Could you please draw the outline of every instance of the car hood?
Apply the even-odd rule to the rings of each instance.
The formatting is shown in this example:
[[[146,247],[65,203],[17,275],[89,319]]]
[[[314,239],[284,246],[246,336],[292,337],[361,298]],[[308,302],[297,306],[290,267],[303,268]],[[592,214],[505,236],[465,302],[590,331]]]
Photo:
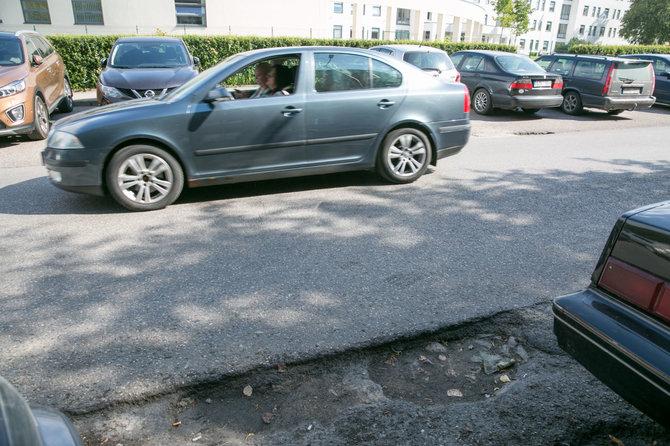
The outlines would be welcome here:
[[[100,80],[103,85],[119,88],[128,89],[137,89],[141,90],[150,89],[158,89],[171,88],[179,86],[197,75],[197,71],[190,66],[175,68],[140,68],[126,69],[108,68],[103,71],[100,76]]]
[[[13,82],[24,78],[28,76],[28,71],[24,63],[23,65],[14,66],[6,67],[0,67],[0,87],[4,86]]]
[[[160,100],[153,98],[144,98],[140,99],[130,100],[94,108],[70,115],[59,120],[55,123],[54,128],[76,134],[76,130],[82,125],[93,121],[99,118],[134,109],[138,110],[156,106],[162,103]]]

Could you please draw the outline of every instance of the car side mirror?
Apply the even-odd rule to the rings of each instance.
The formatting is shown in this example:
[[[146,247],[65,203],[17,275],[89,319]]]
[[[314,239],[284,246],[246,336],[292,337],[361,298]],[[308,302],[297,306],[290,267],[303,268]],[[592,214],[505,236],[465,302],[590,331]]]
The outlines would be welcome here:
[[[218,87],[209,91],[205,97],[204,102],[210,103],[214,102],[225,101],[229,101],[234,99],[230,92],[224,87]]]
[[[101,58],[100,61],[101,68],[105,68],[107,64],[107,58]]]
[[[197,57],[193,57],[193,62],[196,67],[199,67],[200,65],[200,59]]]
[[[670,71],[664,71],[666,72],[662,72],[661,75],[662,76],[666,77],[666,78],[670,79]]]
[[[35,54],[33,54],[32,57],[33,65],[37,66],[42,64],[44,59],[43,58],[42,56]]]

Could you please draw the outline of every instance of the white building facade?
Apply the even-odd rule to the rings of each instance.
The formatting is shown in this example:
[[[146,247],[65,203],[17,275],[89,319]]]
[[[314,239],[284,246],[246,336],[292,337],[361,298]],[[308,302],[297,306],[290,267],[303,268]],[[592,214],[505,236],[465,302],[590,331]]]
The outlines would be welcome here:
[[[484,42],[514,44],[522,54],[552,52],[558,42],[567,42],[574,37],[596,44],[627,44],[620,36],[621,18],[630,5],[629,0],[530,0],[533,8],[529,32],[517,37],[508,29],[501,29],[496,23],[496,15],[491,0],[380,0],[376,2],[317,0],[251,0],[243,1],[221,0],[0,0],[0,30],[34,29],[43,34],[153,34],[164,32],[171,35],[188,34],[215,35],[250,35],[264,37],[301,37],[325,39],[351,39]]]

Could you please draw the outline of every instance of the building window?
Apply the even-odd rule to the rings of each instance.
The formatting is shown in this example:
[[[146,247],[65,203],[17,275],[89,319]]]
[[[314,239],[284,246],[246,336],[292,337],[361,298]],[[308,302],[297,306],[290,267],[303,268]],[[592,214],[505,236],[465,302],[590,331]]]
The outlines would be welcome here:
[[[205,0],[175,0],[175,6],[177,25],[185,25],[206,26],[206,17]]]
[[[549,47],[549,41],[544,41],[543,44],[543,51],[548,51]]]
[[[584,6],[583,12],[583,16],[588,16],[589,8],[588,4],[587,6]]]
[[[609,8],[605,8],[604,11],[604,15],[606,19],[609,18],[609,10],[610,12]]]
[[[422,40],[426,41],[430,41],[431,39],[430,35],[430,31],[425,31],[424,34],[424,39]]]
[[[592,9],[592,17],[595,17],[597,9],[595,6]]]
[[[536,30],[537,28],[537,20],[533,20],[532,30]]]
[[[571,5],[567,4],[563,4],[562,6],[561,13],[561,20],[569,20],[571,11]]]
[[[612,37],[616,37],[617,31],[617,29],[615,28],[613,29],[613,33]]]
[[[397,13],[397,20],[396,24],[399,25],[409,25],[410,23],[410,13],[411,13],[410,9],[398,8]]]
[[[47,24],[51,23],[47,0],[37,1],[21,0],[21,4],[23,11],[24,23]]]
[[[601,27],[600,30],[599,36],[602,36],[600,37],[604,36],[605,32],[605,27]]]
[[[465,41],[465,32],[462,32],[460,35],[460,41]]]
[[[371,30],[371,34],[370,36],[372,40],[379,40],[380,36],[380,29],[378,28],[372,28]]]
[[[546,0],[542,0],[542,9],[544,12],[546,5]]]
[[[524,49],[525,47],[525,43],[526,43],[525,39],[520,39],[519,43],[519,47],[520,49]]]
[[[597,16],[600,17],[601,15],[601,7],[598,7],[597,10]]]
[[[340,25],[334,25],[333,28],[333,38],[336,39],[341,39],[342,37],[342,26]]]
[[[617,17],[615,18],[619,19],[620,18],[620,14],[621,10],[618,10],[617,13]]]
[[[559,24],[557,36],[558,39],[564,39],[566,38],[567,28],[568,25],[566,24]]]
[[[104,25],[102,9],[101,4],[101,0],[72,0],[72,5],[74,16],[74,23],[79,24]]]
[[[551,21],[547,21],[546,26],[546,31],[551,31],[552,29],[552,23]]]
[[[591,36],[593,31],[593,26],[589,26],[588,36]]]
[[[556,5],[555,1],[551,1],[550,4],[549,11],[552,12],[555,10],[555,3]]]
[[[579,29],[579,35],[583,35],[585,31],[585,25],[581,25]]]
[[[395,33],[395,40],[409,40],[410,38],[410,34],[409,30],[396,30]]]
[[[613,28],[608,28],[608,37],[611,37],[612,29]]]
[[[375,16],[381,16],[381,6],[372,6],[372,15]]]
[[[343,2],[334,2],[334,7],[333,12],[335,13],[342,14],[343,12]]]
[[[427,12],[427,21],[432,21],[432,12]]]

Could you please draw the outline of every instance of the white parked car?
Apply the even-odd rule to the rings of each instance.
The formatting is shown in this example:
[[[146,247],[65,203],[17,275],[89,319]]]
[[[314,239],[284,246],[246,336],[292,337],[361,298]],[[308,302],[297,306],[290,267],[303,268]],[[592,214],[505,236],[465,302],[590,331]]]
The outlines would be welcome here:
[[[384,53],[395,57],[401,59],[426,71],[432,72],[435,76],[446,82],[460,82],[460,75],[446,52],[440,49],[428,46],[416,45],[381,45],[370,48],[372,50]]]

